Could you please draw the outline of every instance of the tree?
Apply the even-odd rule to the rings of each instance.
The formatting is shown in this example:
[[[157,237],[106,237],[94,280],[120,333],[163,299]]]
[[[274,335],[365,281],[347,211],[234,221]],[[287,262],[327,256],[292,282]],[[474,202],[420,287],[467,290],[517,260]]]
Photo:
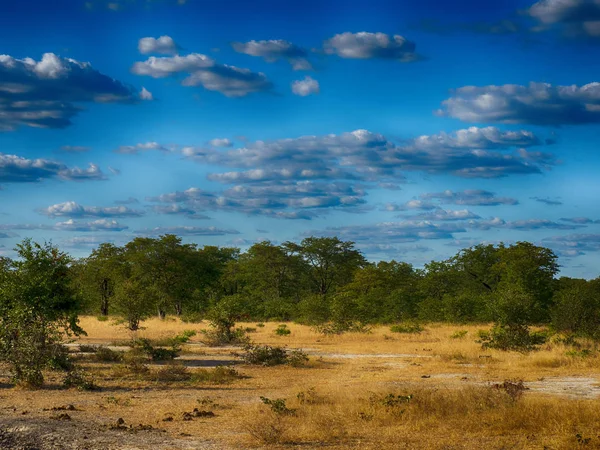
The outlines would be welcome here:
[[[77,314],[79,303],[69,275],[70,257],[49,243],[41,245],[26,238],[16,249],[19,259],[9,262],[3,261],[3,270],[0,270],[0,359],[10,364],[15,382],[31,387],[39,387],[43,382],[43,370],[51,365],[58,354],[62,353],[61,339],[66,335],[84,333],[77,323]]]
[[[366,265],[366,261],[360,251],[355,249],[353,241],[342,241],[335,237],[309,237],[302,240],[299,245],[288,241],[283,245],[290,251],[299,255],[308,267],[308,275],[315,293],[324,297],[333,290],[350,282],[355,270]]]
[[[193,291],[197,287],[198,275],[203,269],[200,263],[200,259],[194,245],[181,243],[181,238],[174,235],[162,235],[158,239],[148,238],[136,238],[126,245],[125,257],[129,267],[129,277],[135,277],[136,291],[142,294],[143,288],[146,287],[148,299],[153,299],[160,318],[164,318],[168,310],[172,309],[178,316],[182,314],[184,303],[191,298]]]
[[[122,273],[123,257],[123,249],[110,243],[102,243],[98,248],[93,250],[90,256],[80,261],[77,268],[78,275],[77,279],[83,294],[91,304],[97,307],[102,316],[108,316],[110,309],[110,303],[111,299],[114,295],[116,286],[119,278]]]
[[[555,293],[554,302],[554,306],[552,312],[552,324],[557,331],[590,338],[600,340],[600,278],[590,281],[579,279],[567,279],[562,278],[561,281],[562,288]]]
[[[333,316],[341,319],[343,316],[347,320],[366,322],[382,322],[387,323],[414,317],[416,310],[416,305],[420,297],[417,291],[418,275],[410,264],[392,260],[391,262],[382,261],[376,264],[371,264],[356,270],[352,281],[341,289],[333,298],[331,307]]]

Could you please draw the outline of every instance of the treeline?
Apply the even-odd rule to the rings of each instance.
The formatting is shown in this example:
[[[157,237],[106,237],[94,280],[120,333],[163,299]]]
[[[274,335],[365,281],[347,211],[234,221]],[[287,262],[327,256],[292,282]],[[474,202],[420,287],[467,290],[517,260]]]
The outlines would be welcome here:
[[[183,244],[178,236],[167,235],[157,238],[136,238],[122,247],[103,243],[88,257],[74,262],[70,267],[72,279],[83,302],[83,311],[90,314],[122,316],[134,330],[141,320],[155,314],[161,317],[172,314],[187,320],[200,319],[219,306],[235,310],[236,317],[251,320],[292,320],[304,323],[372,324],[414,320],[460,322],[495,322],[501,326],[524,327],[534,324],[551,324],[558,330],[590,336],[600,336],[600,278],[590,281],[557,276],[558,268],[557,257],[550,249],[523,242],[512,245],[478,245],[461,251],[445,261],[433,261],[421,269],[396,261],[368,262],[353,243],[333,237],[309,237],[298,243],[286,242],[278,246],[266,241],[252,245],[245,253],[235,248]]]

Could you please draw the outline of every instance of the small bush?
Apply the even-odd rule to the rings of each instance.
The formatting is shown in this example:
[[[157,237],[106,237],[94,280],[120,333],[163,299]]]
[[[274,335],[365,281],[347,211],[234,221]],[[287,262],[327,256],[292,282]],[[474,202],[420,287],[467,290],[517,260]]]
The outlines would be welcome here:
[[[181,333],[173,337],[156,340],[150,342],[155,346],[164,347],[178,347],[181,345],[186,343],[193,337],[197,334],[195,330],[185,330]]]
[[[97,347],[94,356],[94,360],[101,362],[119,362],[123,360],[123,352],[115,351],[110,349],[106,347]]]
[[[279,336],[286,336],[291,334],[291,330],[288,328],[286,324],[280,324],[275,330],[275,334]]]
[[[269,406],[271,411],[276,414],[281,415],[295,415],[296,410],[286,407],[286,399],[274,399],[274,400],[261,396],[260,399],[265,405]]]
[[[247,327],[244,329],[245,333],[253,333],[257,331],[257,328],[251,327]]]
[[[577,350],[574,349],[566,352],[565,355],[570,357],[577,358],[583,358],[583,359],[587,358],[592,357],[595,355],[593,351],[589,349],[585,349]]]
[[[96,353],[98,349],[98,347],[91,345],[80,344],[79,347],[79,351],[83,353]]]
[[[72,370],[67,372],[65,377],[63,381],[63,385],[67,388],[72,388],[74,387],[82,391],[88,391],[97,390],[98,387],[93,381],[86,373],[81,370]]]
[[[331,322],[315,326],[313,329],[317,332],[322,334],[329,335],[340,335],[347,332],[364,333],[369,333],[371,330],[371,328],[365,324],[360,322],[342,321],[344,322]]]
[[[149,339],[143,338],[139,338],[131,342],[133,350],[137,350],[143,354],[147,355],[152,361],[167,361],[175,359],[179,355],[180,351],[180,347],[178,344],[174,343],[171,348],[154,347]]]
[[[545,333],[535,332],[530,332],[527,326],[516,325],[510,326],[501,326],[497,325],[488,333],[480,333],[480,340],[483,349],[496,349],[506,351],[514,350],[512,351],[528,352],[536,349],[546,341],[547,337]]]
[[[105,322],[109,320],[109,317],[107,316],[97,316],[97,320],[100,322]]]
[[[178,382],[189,381],[191,378],[191,374],[185,366],[180,364],[169,364],[161,368],[152,374],[155,381],[162,382]]]
[[[245,353],[241,355],[242,358],[245,363],[254,365],[271,366],[287,364],[296,367],[303,366],[308,360],[308,356],[300,350],[295,350],[288,352],[285,348],[276,346],[248,344],[244,347]]]
[[[414,323],[406,323],[402,324],[394,325],[390,327],[390,331],[394,333],[415,334],[419,334],[425,330],[420,324]]]
[[[265,324],[261,322],[259,323],[258,323],[255,325],[259,328],[261,328],[265,327]]]
[[[203,337],[202,342],[209,347],[217,347],[227,345],[244,345],[250,341],[244,329],[240,327],[234,329],[225,329],[217,328],[209,330],[202,330]]]
[[[199,383],[222,384],[226,384],[244,377],[238,372],[238,371],[231,367],[223,366],[218,366],[213,369],[200,369],[192,373],[190,381]]]
[[[466,330],[459,330],[455,332],[449,337],[452,339],[461,339],[465,337],[468,333],[468,331]]]

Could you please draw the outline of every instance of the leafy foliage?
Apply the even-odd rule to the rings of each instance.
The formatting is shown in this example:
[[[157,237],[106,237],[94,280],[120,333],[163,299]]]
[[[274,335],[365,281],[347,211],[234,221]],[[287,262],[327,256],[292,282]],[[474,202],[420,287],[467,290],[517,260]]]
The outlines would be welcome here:
[[[82,334],[83,330],[77,325],[77,315],[79,301],[71,281],[69,267],[71,261],[69,257],[50,244],[39,244],[27,239],[16,247],[20,259],[13,261],[4,261],[0,276],[0,359],[10,364],[15,382],[31,387],[39,387],[43,382],[43,370],[52,367],[69,370],[71,366],[62,350],[61,341],[65,335]]]

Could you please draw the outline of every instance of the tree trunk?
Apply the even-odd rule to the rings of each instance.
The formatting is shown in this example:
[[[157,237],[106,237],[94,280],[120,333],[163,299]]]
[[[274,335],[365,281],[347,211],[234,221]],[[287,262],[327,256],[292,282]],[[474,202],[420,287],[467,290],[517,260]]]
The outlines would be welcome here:
[[[181,316],[182,312],[182,307],[181,303],[177,302],[176,302],[174,306],[175,306],[176,315],[179,317]]]
[[[162,320],[164,320],[166,316],[166,311],[159,307],[158,310],[158,317]]]

